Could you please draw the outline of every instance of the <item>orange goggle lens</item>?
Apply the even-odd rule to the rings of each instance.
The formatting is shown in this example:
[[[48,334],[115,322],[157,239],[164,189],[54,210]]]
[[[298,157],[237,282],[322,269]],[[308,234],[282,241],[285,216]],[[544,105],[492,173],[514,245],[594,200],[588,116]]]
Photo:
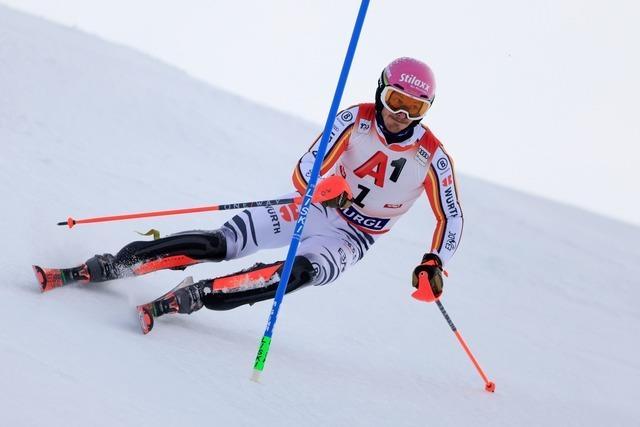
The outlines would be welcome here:
[[[386,86],[382,93],[381,98],[383,104],[386,108],[395,113],[403,112],[407,115],[409,119],[415,120],[423,118],[432,104],[427,100],[413,97],[397,90],[390,86]]]

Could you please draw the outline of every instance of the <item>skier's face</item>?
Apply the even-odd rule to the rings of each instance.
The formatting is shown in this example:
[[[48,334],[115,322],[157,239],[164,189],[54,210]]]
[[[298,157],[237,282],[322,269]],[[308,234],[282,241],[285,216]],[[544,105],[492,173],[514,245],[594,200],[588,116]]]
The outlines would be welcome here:
[[[402,131],[408,127],[411,124],[412,120],[410,120],[404,112],[394,113],[383,107],[381,113],[385,126],[388,131],[392,133],[397,133]]]

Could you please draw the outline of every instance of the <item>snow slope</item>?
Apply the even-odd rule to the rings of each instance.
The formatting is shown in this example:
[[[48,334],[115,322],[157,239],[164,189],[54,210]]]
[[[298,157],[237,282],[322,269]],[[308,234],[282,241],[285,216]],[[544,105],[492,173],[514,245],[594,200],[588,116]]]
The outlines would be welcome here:
[[[189,273],[197,279],[226,274],[259,259],[269,261],[284,257],[285,249],[225,264],[199,265],[185,272],[162,272],[136,279],[86,287],[78,285],[40,294],[29,264],[73,265],[98,252],[112,252],[153,226],[165,234],[185,229],[218,227],[228,216],[222,213],[64,228],[53,224],[67,218],[248,200],[274,196],[290,190],[290,169],[318,131],[308,124],[205,85],[176,70],[134,51],[0,7],[0,195],[3,209],[0,231],[2,239],[0,302],[0,410],[4,426],[210,425],[409,426],[640,425],[637,388],[640,383],[638,285],[640,228],[461,176],[466,223],[462,247],[451,265],[443,302],[498,389],[494,395],[483,391],[482,383],[436,308],[410,299],[409,274],[430,240],[431,215],[424,200],[344,278],[328,287],[309,289],[285,298],[262,384],[248,381],[271,304],[264,303],[227,312],[200,311],[191,316],[162,317],[148,337],[139,332],[133,306],[164,293]]]

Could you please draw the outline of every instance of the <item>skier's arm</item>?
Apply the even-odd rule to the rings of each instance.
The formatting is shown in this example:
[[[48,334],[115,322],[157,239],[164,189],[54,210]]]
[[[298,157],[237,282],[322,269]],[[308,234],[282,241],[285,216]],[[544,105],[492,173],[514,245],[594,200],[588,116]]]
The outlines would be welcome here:
[[[458,195],[457,183],[455,178],[452,160],[440,145],[436,150],[430,166],[430,169],[424,184],[429,202],[436,218],[436,225],[433,236],[430,252],[437,255],[441,261],[442,265],[446,265],[455,252],[460,242],[463,228],[463,216]]]
[[[320,176],[325,176],[334,166],[338,159],[346,149],[351,131],[357,115],[358,107],[356,106],[340,112],[337,116],[332,130],[325,155],[322,164],[320,172]],[[304,194],[307,186],[316,157],[322,134],[314,141],[310,149],[304,154],[298,162],[294,170],[292,178],[295,187],[300,194]]]

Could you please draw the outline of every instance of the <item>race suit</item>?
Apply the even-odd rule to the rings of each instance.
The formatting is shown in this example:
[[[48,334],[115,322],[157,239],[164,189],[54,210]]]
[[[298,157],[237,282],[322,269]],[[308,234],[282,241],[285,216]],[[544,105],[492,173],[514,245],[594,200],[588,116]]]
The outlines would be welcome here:
[[[338,174],[345,178],[353,193],[353,205],[345,209],[327,208],[318,203],[312,204],[306,223],[298,253],[311,261],[315,272],[311,285],[321,285],[334,281],[350,266],[356,263],[382,234],[387,233],[402,214],[408,211],[424,190],[436,219],[436,224],[428,251],[438,255],[444,266],[450,261],[459,244],[463,227],[463,219],[452,161],[440,142],[427,127],[421,125],[414,128],[413,135],[404,142],[388,144],[377,124],[374,104],[359,104],[340,112],[335,120],[321,168],[321,177]],[[291,205],[277,207],[267,206],[247,210],[235,216],[222,227],[227,243],[226,260],[245,256],[264,248],[282,247],[289,244],[297,214],[297,206]],[[300,195],[305,192],[320,142],[321,135],[298,162],[293,173],[293,182]]]

